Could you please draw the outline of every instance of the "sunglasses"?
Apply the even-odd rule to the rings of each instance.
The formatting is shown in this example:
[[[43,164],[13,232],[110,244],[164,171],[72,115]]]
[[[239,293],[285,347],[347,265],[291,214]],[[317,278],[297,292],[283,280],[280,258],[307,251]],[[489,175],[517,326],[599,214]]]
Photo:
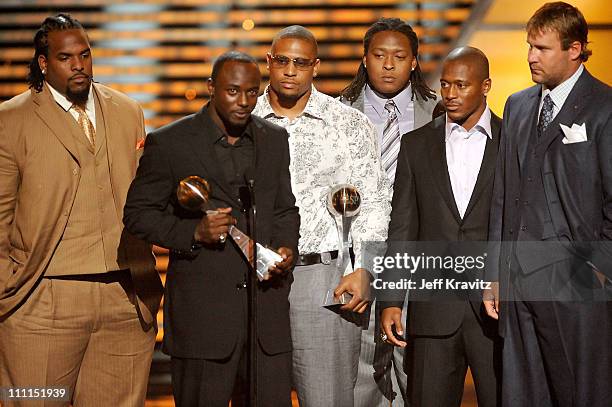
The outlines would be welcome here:
[[[317,59],[313,60],[302,58],[291,58],[281,55],[270,55],[272,68],[283,68],[289,65],[292,61],[296,68],[300,70],[308,70],[312,66],[313,66]]]

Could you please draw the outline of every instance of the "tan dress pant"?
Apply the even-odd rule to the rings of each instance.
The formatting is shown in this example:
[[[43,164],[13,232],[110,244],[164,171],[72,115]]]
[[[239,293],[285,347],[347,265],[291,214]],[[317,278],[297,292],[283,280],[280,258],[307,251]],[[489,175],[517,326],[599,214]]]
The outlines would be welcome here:
[[[102,406],[125,407],[143,406],[145,401],[149,370],[155,342],[155,332],[151,328],[147,333],[142,329],[133,300],[134,296],[130,280],[108,283],[52,278],[43,278],[25,302],[14,313],[0,323],[0,387],[62,387],[68,389],[70,402],[18,400],[9,401],[5,406],[67,406],[71,402],[76,407]]]

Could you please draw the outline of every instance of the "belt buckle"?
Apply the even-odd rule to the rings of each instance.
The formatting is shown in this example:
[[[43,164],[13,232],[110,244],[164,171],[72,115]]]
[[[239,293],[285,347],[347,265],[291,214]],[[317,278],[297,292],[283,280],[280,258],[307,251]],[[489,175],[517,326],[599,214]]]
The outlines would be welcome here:
[[[320,254],[322,264],[327,265],[331,264],[331,253],[329,252],[324,252]]]

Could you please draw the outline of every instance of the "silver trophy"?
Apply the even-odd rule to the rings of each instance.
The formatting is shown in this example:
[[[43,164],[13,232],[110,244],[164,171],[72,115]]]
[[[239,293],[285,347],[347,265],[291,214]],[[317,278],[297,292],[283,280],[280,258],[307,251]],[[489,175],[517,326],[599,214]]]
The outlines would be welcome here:
[[[201,210],[209,214],[214,214],[218,212],[210,205],[210,185],[206,180],[198,176],[190,176],[180,181],[177,191],[177,197],[180,204],[186,209],[193,211]],[[259,281],[263,281],[268,275],[268,269],[283,260],[279,254],[257,243],[257,255],[256,270]],[[247,260],[252,264],[252,250],[253,242],[251,238],[234,226],[232,224],[229,228],[228,233],[242,252]]]
[[[331,282],[332,286],[327,290],[323,305],[324,307],[333,308],[343,305],[349,302],[351,298],[350,294],[344,293],[337,298],[334,294],[334,290],[339,283],[343,276],[353,272],[349,251],[349,244],[348,239],[351,226],[354,217],[359,213],[361,201],[360,194],[355,186],[348,184],[339,184],[332,187],[328,193],[327,202],[328,209],[334,217],[337,229],[338,237],[338,252],[336,272],[333,276]]]

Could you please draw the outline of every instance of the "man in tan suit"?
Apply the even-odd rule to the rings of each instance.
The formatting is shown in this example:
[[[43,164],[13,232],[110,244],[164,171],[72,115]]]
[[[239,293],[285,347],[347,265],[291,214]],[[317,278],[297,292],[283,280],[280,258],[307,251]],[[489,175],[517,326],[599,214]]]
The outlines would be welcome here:
[[[92,81],[92,57],[88,38],[81,24],[65,13],[45,19],[34,38],[35,54],[30,64],[29,80],[31,89],[0,105],[0,287],[0,388],[64,388],[69,396],[59,405],[90,406],[144,406],[148,375],[155,339],[155,316],[161,296],[161,283],[155,271],[151,247],[126,232],[121,221],[127,191],[134,176],[144,135],[143,114],[137,103],[122,94]],[[31,405],[31,400],[12,398],[7,405]]]

